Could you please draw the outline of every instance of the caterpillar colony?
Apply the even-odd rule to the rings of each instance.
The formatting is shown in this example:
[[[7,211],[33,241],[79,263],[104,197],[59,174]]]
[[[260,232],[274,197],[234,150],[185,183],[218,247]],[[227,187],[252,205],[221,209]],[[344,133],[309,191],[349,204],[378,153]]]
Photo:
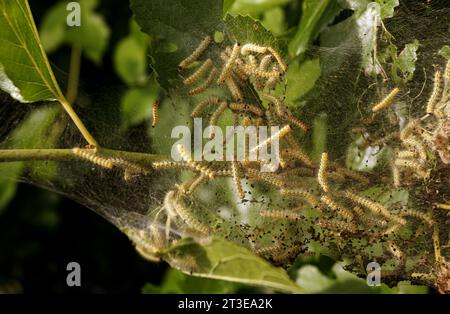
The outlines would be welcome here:
[[[217,181],[234,185],[233,192],[236,206],[250,204],[258,226],[237,222],[244,239],[241,244],[275,264],[288,268],[299,254],[328,254],[335,258],[353,260],[346,268],[365,277],[365,265],[375,260],[383,266],[383,282],[387,283],[401,279],[434,286],[440,292],[450,292],[449,232],[438,228],[449,223],[450,195],[442,195],[441,187],[450,186],[449,120],[450,62],[445,69],[436,71],[433,89],[427,102],[422,103],[423,115],[412,118],[403,125],[401,130],[382,138],[374,138],[368,145],[390,148],[392,160],[387,170],[380,175],[348,169],[345,165],[333,160],[333,154],[325,151],[319,160],[313,158],[302,145],[302,139],[311,127],[288,110],[283,99],[275,94],[274,87],[285,81],[287,66],[278,51],[273,47],[252,43],[217,44],[207,35],[193,53],[179,63],[179,71],[188,94],[198,101],[190,116],[208,118],[211,125],[217,125],[225,113],[231,113],[237,125],[279,126],[281,131],[273,136],[279,139],[280,151],[280,167],[276,172],[260,173],[261,161],[193,161],[184,147],[178,147],[185,161],[165,160],[153,163],[151,171],[175,171],[192,174],[189,178],[172,188],[167,194],[159,209],[158,218],[165,229],[160,232],[149,230],[144,240],[135,234],[131,237],[141,253],[153,260],[175,240],[169,237],[173,226],[184,236],[189,236],[201,241],[207,241],[214,235],[221,235],[223,218],[212,209],[196,206],[198,192]],[[411,194],[415,205],[382,201],[365,191],[377,186],[383,186],[391,192],[412,187]],[[367,104],[366,112],[381,118],[388,114],[403,91],[395,86],[377,105]],[[131,165],[101,157],[101,152],[84,154],[74,149],[74,154],[97,165],[108,168],[119,166],[130,171]],[[273,194],[273,204],[258,206],[252,198],[251,186]],[[184,262],[192,272],[196,270],[195,257]],[[219,89],[220,95],[208,95],[200,100],[199,95]],[[208,53],[208,49],[220,50],[217,59]],[[233,235],[225,234],[225,238],[233,239]]]

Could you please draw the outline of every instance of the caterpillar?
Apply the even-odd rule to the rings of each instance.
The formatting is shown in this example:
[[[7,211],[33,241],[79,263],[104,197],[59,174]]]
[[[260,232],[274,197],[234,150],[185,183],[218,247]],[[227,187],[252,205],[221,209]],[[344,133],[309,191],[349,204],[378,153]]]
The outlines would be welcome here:
[[[272,57],[269,53],[269,55],[265,55],[261,60],[260,64],[259,65],[259,69],[266,72],[269,66],[272,61]],[[256,87],[258,90],[262,90],[264,87],[264,83],[262,79],[260,78],[258,78],[255,83],[256,83]],[[268,79],[270,80],[274,79],[272,78]],[[275,68],[274,70],[276,70]]]
[[[274,141],[279,139],[283,137],[288,133],[292,131],[290,125],[287,125],[285,126],[275,134],[273,135],[268,139],[267,139],[258,145],[252,148],[251,151],[252,152],[258,151],[261,148],[267,146]]]
[[[434,223],[432,218],[429,214],[423,213],[419,211],[411,209],[406,209],[402,211],[401,216],[406,217],[404,216],[408,216],[418,218],[422,220],[427,223],[430,227],[433,226],[433,222]]]
[[[157,126],[158,120],[158,115],[159,101],[157,100],[155,100],[153,104],[152,112],[153,116],[152,114],[153,119],[152,124],[152,128],[155,128]]]
[[[380,214],[387,218],[395,221],[400,224],[404,225],[407,222],[402,218],[400,218],[393,215],[381,204],[379,203],[353,193],[351,191],[347,190],[343,192],[344,197],[358,204],[367,208],[373,212],[377,214]]]
[[[219,104],[219,98],[217,97],[208,97],[207,99],[200,102],[193,110],[191,114],[192,119],[193,118],[201,116],[201,115],[206,108],[207,107],[210,105],[215,105]]]
[[[255,67],[250,64],[246,64],[245,63],[241,64],[241,68],[250,76],[252,75],[260,78],[270,79],[268,78],[279,78],[280,74],[278,71],[273,72],[269,72],[258,69],[260,68]]]
[[[325,151],[321,156],[320,164],[317,176],[317,179],[319,183],[324,192],[328,192],[329,190],[329,188],[327,180],[326,175],[328,160],[328,155]]]
[[[318,225],[324,228],[339,232],[346,231],[350,233],[356,233],[357,231],[357,226],[353,223],[352,223],[341,221],[334,219],[319,219],[317,223],[318,223]]]
[[[184,84],[187,85],[191,85],[199,80],[209,69],[209,68],[213,67],[213,63],[211,59],[206,59],[208,60],[204,61],[202,65],[190,76],[183,81]]]
[[[188,94],[191,96],[196,95],[202,93],[208,88],[210,87],[218,73],[218,71],[214,66],[206,80],[199,86],[189,91]]]
[[[401,185],[401,175],[398,167],[397,167],[393,162],[391,166],[392,170],[392,174],[394,186],[395,188],[399,188]]]
[[[377,112],[388,107],[392,104],[394,99],[399,92],[400,92],[399,88],[396,87],[380,102],[372,107],[372,112]]]
[[[263,97],[265,100],[275,105],[276,112],[279,117],[284,117],[285,115],[285,108],[283,108],[282,102],[276,97],[268,94],[264,94]]]
[[[135,174],[142,174],[146,175],[150,173],[149,172],[148,170],[136,164],[130,162],[121,158],[109,158],[109,159],[113,164],[113,165],[121,167],[125,169],[125,180],[128,181],[127,179],[130,175]]]
[[[414,151],[417,152],[422,160],[427,160],[427,154],[425,148],[425,147],[417,138],[413,137],[410,137],[405,140],[402,142],[406,145],[412,147],[410,148],[414,148]]]
[[[245,112],[249,112],[261,117],[262,117],[265,115],[265,111],[255,105],[250,104],[238,103],[230,103],[229,108],[232,110]]]
[[[210,230],[208,226],[199,221],[193,214],[191,210],[185,207],[184,206],[177,198],[173,198],[173,205],[176,212],[181,219],[182,220],[189,226],[193,229],[206,236],[210,235]]]
[[[177,144],[177,148],[181,156],[187,163],[191,165],[191,167],[205,175],[210,179],[214,178],[215,172],[205,166],[203,166],[197,162],[193,161],[190,156],[187,152],[185,148],[182,144]]]
[[[95,155],[95,154],[79,148],[76,147],[72,149],[73,154],[74,154],[82,159],[84,159],[91,162],[92,163],[104,168],[109,169],[113,168],[114,164],[108,159],[98,156]]]
[[[398,259],[402,259],[404,255],[400,248],[394,243],[391,241],[389,241],[388,244],[389,249],[393,256],[394,256]]]
[[[218,84],[222,84],[230,75],[230,73],[231,69],[239,55],[239,49],[240,47],[238,43],[235,43],[229,58],[225,64],[217,81]]]
[[[281,251],[282,251],[283,247],[281,243],[278,240],[277,243],[273,244],[269,246],[263,247],[258,249],[254,249],[253,252],[255,254],[261,256],[273,255]]]
[[[263,173],[255,169],[249,168],[248,168],[244,171],[246,171],[246,175],[248,175],[251,179],[255,179],[263,181],[272,185],[279,188],[284,188],[286,184],[281,180],[277,178],[274,174],[270,173]]]
[[[422,178],[426,178],[429,176],[429,172],[425,170],[421,164],[413,160],[407,159],[396,159],[395,161],[395,165],[399,167],[404,167],[412,169],[414,169],[417,175]]]
[[[277,220],[291,220],[296,221],[301,220],[303,216],[300,214],[295,212],[284,210],[261,210],[259,213],[260,216],[265,218],[269,218]]]
[[[414,158],[416,156],[416,152],[411,151],[407,150],[403,150],[398,152],[396,157],[401,159],[402,158],[406,158],[406,159],[410,158]]]
[[[242,201],[245,197],[245,193],[242,187],[241,181],[241,177],[239,165],[237,161],[233,160],[231,170],[232,168],[232,175],[234,184],[239,197]]]
[[[211,116],[209,124],[211,126],[217,125],[217,123],[220,117],[227,108],[228,106],[227,102],[222,102],[221,104],[214,112]],[[211,139],[213,135],[213,133],[212,132],[209,136]]]
[[[305,190],[299,188],[293,189],[286,189],[284,188],[279,191],[283,195],[292,196],[296,196],[301,197],[307,201],[311,206],[315,208],[319,208],[320,206],[318,199],[311,193]]]
[[[251,51],[252,52],[260,54],[264,54],[268,49],[269,48],[265,47],[250,43],[243,45],[240,52],[244,56],[248,55]]]
[[[268,47],[268,49],[272,54],[275,58],[280,66],[284,74],[287,70],[287,66],[284,62],[280,55],[279,54],[274,48],[270,47]]]
[[[398,231],[398,229],[399,229],[405,224],[403,223],[397,223],[393,225],[392,226],[385,230],[384,235],[389,235],[394,233]]]
[[[231,94],[234,100],[238,101],[238,102],[242,100],[243,98],[240,88],[237,85],[234,80],[231,76],[229,76],[225,78],[225,83]]]
[[[246,72],[239,66],[236,66],[232,68],[233,73],[235,73],[242,82],[246,82],[248,80],[248,76]],[[223,51],[220,55],[221,59],[225,62],[226,62],[229,60],[229,56],[224,52]],[[238,60],[235,60],[236,64],[238,64]]]
[[[418,119],[413,119],[404,127],[400,133],[400,138],[401,140],[405,140],[416,130],[420,123],[420,120]]]
[[[253,55],[251,54],[248,56],[250,65],[251,65],[256,68],[258,65],[256,57]]]
[[[340,174],[344,175],[344,176],[353,180],[358,181],[365,184],[367,184],[371,181],[368,178],[361,174],[357,172],[344,167],[341,167],[333,163],[334,168],[335,166],[335,171]]]
[[[450,59],[446,62],[448,63],[446,65],[444,77],[446,86],[448,88],[450,88]]]
[[[353,214],[351,211],[335,201],[333,198],[328,195],[323,195],[320,200],[326,205],[330,208],[336,211],[345,218],[350,221],[354,218]]]
[[[211,38],[210,36],[206,36],[201,42],[199,45],[190,56],[180,62],[179,67],[179,68],[183,69],[187,67],[199,58],[208,47],[211,42]]]
[[[441,73],[438,69],[435,73],[433,90],[427,103],[426,109],[426,113],[430,114],[434,113],[436,103],[437,103],[440,92],[441,86]]]
[[[308,130],[308,127],[302,122],[294,117],[292,114],[288,113],[287,113],[285,117],[289,121],[293,124],[300,128],[305,132]]]

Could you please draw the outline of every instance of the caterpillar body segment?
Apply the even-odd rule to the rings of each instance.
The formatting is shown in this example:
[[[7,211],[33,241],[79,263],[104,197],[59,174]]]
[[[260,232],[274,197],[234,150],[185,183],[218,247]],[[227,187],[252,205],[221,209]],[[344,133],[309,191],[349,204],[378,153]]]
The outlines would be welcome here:
[[[80,158],[90,162],[103,168],[110,169],[112,169],[114,165],[112,161],[106,158],[101,157],[92,152],[75,147],[75,148],[72,149],[73,154],[79,157]]]
[[[252,152],[258,151],[260,148],[265,147],[269,145],[274,141],[279,139],[283,137],[287,134],[292,131],[290,125],[286,125],[280,130],[278,132],[258,145],[252,148],[251,151]]]
[[[239,51],[240,47],[239,44],[235,43],[233,47],[233,49],[230,56],[226,62],[217,81],[218,84],[222,84],[230,75],[231,70],[235,63],[239,55]]]
[[[437,103],[440,96],[441,90],[441,73],[438,69],[435,73],[434,80],[433,90],[427,103],[426,108],[426,113],[431,114],[433,114],[435,110],[435,107]]]
[[[277,61],[283,72],[284,74],[287,70],[287,66],[284,62],[280,55],[274,48],[270,47],[268,47],[269,52],[270,51]]]
[[[243,97],[241,90],[237,84],[236,83],[232,76],[229,76],[225,78],[225,83],[232,96],[232,97],[234,100],[239,102],[242,101]]]
[[[348,222],[338,220],[334,219],[319,219],[318,221],[318,225],[326,229],[329,229],[333,231],[339,232],[345,231],[349,233],[355,233],[357,232],[357,228],[356,224]]]
[[[244,112],[248,112],[258,116],[262,117],[265,115],[265,111],[257,106],[252,104],[236,103],[235,104],[234,102],[229,104],[229,107],[231,110]]]
[[[192,212],[192,210],[185,207],[182,203],[180,197],[176,194],[172,200],[172,205],[176,213],[188,226],[202,234],[209,237],[210,231],[209,227],[201,222],[196,218]]]
[[[302,219],[303,215],[302,214],[291,211],[283,210],[261,210],[259,213],[261,217],[268,218],[276,220],[290,220],[297,221]]]
[[[290,196],[299,197],[307,201],[307,202],[310,206],[314,208],[318,208],[321,207],[319,200],[317,199],[315,195],[303,189],[298,188],[294,189],[281,188],[280,193],[283,195]]]
[[[402,167],[409,168],[415,171],[415,172],[418,176],[422,178],[426,178],[428,177],[430,173],[418,162],[414,160],[410,159],[396,159],[394,163],[398,167]]]
[[[206,36],[192,54],[182,61],[180,62],[179,67],[182,69],[186,68],[200,57],[208,47],[211,42],[211,38],[210,36]]]
[[[177,148],[180,154],[184,161],[188,163],[195,170],[200,172],[206,176],[211,179],[214,178],[215,173],[214,172],[214,171],[205,166],[204,166],[197,162],[192,160],[191,156],[188,154],[185,148],[182,144],[177,144]]]
[[[336,202],[331,196],[327,195],[323,195],[320,200],[328,207],[338,212],[338,213],[349,221],[353,221],[354,217],[353,213],[342,205]]]
[[[204,100],[197,105],[193,110],[191,114],[191,117],[194,118],[196,117],[200,117],[203,112],[208,106],[213,105],[218,105],[219,103],[220,102],[218,97],[209,97],[205,100]]]
[[[228,107],[228,106],[227,102],[222,102],[220,105],[214,112],[211,116],[209,124],[211,126],[217,125],[218,122],[221,116]],[[208,136],[211,138],[213,137],[213,133],[212,133]]]
[[[325,151],[323,154],[322,152],[320,164],[318,172],[317,179],[320,185],[324,192],[329,192],[329,188],[326,176],[327,176],[326,172],[327,172],[328,159],[328,155]]]
[[[249,54],[251,52],[259,54],[263,54],[267,52],[268,50],[268,48],[263,46],[256,45],[256,44],[249,43],[242,46],[240,51],[241,53],[241,55],[245,56]]]
[[[267,79],[272,78],[276,78],[278,79],[280,75],[280,73],[276,71],[274,72],[269,72],[261,70],[257,67],[255,67],[252,65],[243,63],[241,66],[242,69],[250,76],[252,75],[258,78]]]
[[[155,128],[157,125],[159,119],[158,118],[158,113],[159,103],[156,99],[153,105],[152,111],[153,115],[152,128]]]
[[[380,102],[374,106],[373,105],[372,112],[377,112],[386,108],[390,106],[393,102],[395,98],[400,91],[399,88],[396,87]]]
[[[430,226],[431,228],[434,224],[433,219],[429,213],[424,213],[417,210],[410,209],[406,209],[402,211],[401,216],[404,217],[414,217],[420,219]]]
[[[213,83],[218,73],[218,71],[214,66],[213,68],[205,81],[199,86],[195,88],[190,90],[188,94],[191,96],[196,95],[197,95],[206,91]]]
[[[245,197],[245,193],[244,190],[242,186],[241,179],[241,171],[239,163],[237,161],[233,160],[231,170],[232,168],[232,175],[234,184],[239,197],[242,201]]]
[[[212,66],[213,68],[213,63],[211,59],[206,59],[208,60],[204,61],[202,65],[190,76],[183,81],[184,84],[186,85],[190,85],[196,83]]]
[[[277,254],[279,252],[283,250],[283,247],[279,241],[277,241],[277,242],[269,246],[264,247],[257,249],[253,249],[253,253],[260,256],[265,256]]]

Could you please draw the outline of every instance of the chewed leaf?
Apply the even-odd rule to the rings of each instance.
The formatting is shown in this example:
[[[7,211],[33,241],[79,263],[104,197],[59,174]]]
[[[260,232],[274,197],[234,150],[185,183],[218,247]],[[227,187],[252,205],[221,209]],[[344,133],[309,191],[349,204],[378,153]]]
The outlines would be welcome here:
[[[33,102],[45,100],[55,100],[61,97],[61,91],[56,81],[40,42],[29,6],[27,0],[0,0],[0,40],[2,43],[0,49],[0,88],[9,93],[12,97],[21,102]]]
[[[177,243],[174,247],[169,248],[167,255],[170,263],[170,257],[174,257],[174,261],[178,262],[173,264],[172,266],[195,276],[224,280],[266,287],[281,291],[292,293],[301,293],[304,291],[292,281],[291,281],[286,272],[269,264],[246,249],[231,242],[220,239],[213,239],[211,242],[201,246],[197,243],[189,239],[183,239]],[[188,265],[181,265],[179,261],[186,257],[194,257]]]

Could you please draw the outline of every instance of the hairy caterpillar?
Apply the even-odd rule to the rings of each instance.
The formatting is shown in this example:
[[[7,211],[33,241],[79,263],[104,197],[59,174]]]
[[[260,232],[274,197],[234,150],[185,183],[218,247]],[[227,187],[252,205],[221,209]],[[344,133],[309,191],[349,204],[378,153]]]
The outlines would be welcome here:
[[[274,48],[270,47],[268,47],[268,49],[272,54],[275,58],[280,66],[284,74],[287,70],[287,66],[284,62],[280,55],[279,54]]]
[[[261,61],[258,68],[263,71],[267,71],[268,67],[269,67],[271,62],[272,62],[272,56],[270,55],[265,55],[261,60]],[[262,90],[264,87],[264,83],[263,79],[259,78],[258,78],[255,83],[256,83],[256,88],[260,90]],[[272,80],[272,77],[271,79],[268,80]]]
[[[388,107],[392,104],[394,99],[399,92],[400,91],[399,88],[396,87],[380,102],[374,106],[373,105],[372,112],[377,112]]]
[[[278,115],[279,116],[286,119],[293,124],[301,128],[305,133],[308,129],[308,127],[303,123],[299,120],[294,117],[291,113],[287,112],[285,108],[283,108],[282,102],[274,96],[267,94],[266,93],[263,97],[269,102],[274,104]]]
[[[129,176],[133,174],[142,174],[146,175],[150,172],[148,170],[136,164],[130,162],[121,158],[109,158],[109,159],[113,164],[113,165],[121,167],[125,169],[125,175],[124,177],[127,182],[129,177]]]
[[[401,140],[405,140],[416,130],[420,123],[420,120],[418,119],[413,119],[404,127],[400,133],[400,138]]]
[[[304,123],[297,119],[291,114],[287,112],[285,118],[293,124],[300,128],[305,132],[309,129],[308,128]]]
[[[185,207],[180,201],[178,196],[175,191],[170,191],[168,194],[168,199],[167,201],[169,205],[174,210],[178,217],[179,217],[189,226],[200,233],[207,236],[210,232],[209,227],[205,225],[196,218],[193,215],[191,210]]]
[[[158,100],[155,100],[153,106],[152,111],[153,115],[152,128],[155,128],[157,126],[158,120],[158,112],[159,104]]]
[[[222,102],[221,104],[214,112],[211,116],[209,124],[211,126],[217,125],[217,123],[220,117],[227,108],[228,106],[227,102]],[[213,133],[212,132],[209,136],[211,139],[213,135]]]
[[[252,75],[257,77],[266,79],[273,78],[279,78],[280,74],[280,73],[276,71],[274,72],[269,72],[258,69],[260,68],[255,67],[250,64],[246,64],[244,63],[242,64],[241,65],[242,69],[250,76]]]
[[[427,103],[426,109],[426,113],[430,114],[434,113],[436,103],[437,103],[440,92],[441,86],[441,73],[438,69],[435,73],[433,90]]]
[[[358,204],[367,208],[373,212],[377,214],[380,214],[387,218],[395,221],[400,224],[404,225],[407,222],[403,219],[397,217],[390,213],[382,204],[378,203],[366,198],[353,193],[351,191],[347,190],[348,191],[344,191],[343,196],[348,199]]]
[[[388,244],[389,249],[393,256],[394,256],[398,259],[402,259],[404,255],[400,248],[394,243],[391,241],[389,241]]]
[[[180,62],[179,67],[183,69],[187,67],[199,58],[208,47],[211,42],[211,38],[210,36],[206,36],[192,54],[182,61]]]
[[[450,85],[450,58],[447,62],[446,66],[445,71],[444,77],[446,86],[448,88],[450,88],[449,83]]]
[[[261,117],[265,115],[265,111],[262,109],[256,106],[251,104],[237,103],[230,103],[229,108],[232,110],[245,112],[249,112]]]
[[[98,156],[97,156],[93,153],[83,150],[79,148],[76,147],[72,149],[72,152],[77,156],[99,166],[104,168],[109,169],[113,168],[114,164],[108,159]]]
[[[229,76],[225,78],[225,83],[231,94],[234,100],[235,100],[239,102],[243,99],[242,93],[240,89],[237,85],[233,78],[234,77]]]
[[[233,160],[232,163],[232,175],[234,184],[239,197],[242,201],[245,197],[245,193],[242,187],[241,181],[241,177],[239,165],[237,161]]]
[[[188,94],[191,96],[199,94],[204,92],[206,89],[210,87],[214,80],[217,75],[218,71],[214,66],[206,80],[199,86],[191,90],[190,90]]]
[[[274,141],[285,136],[288,133],[292,131],[290,125],[287,125],[285,126],[275,134],[273,135],[268,139],[267,139],[258,145],[252,148],[251,151],[252,152],[258,151],[261,148],[267,146]]]
[[[407,158],[405,159],[410,158],[414,158],[416,156],[416,152],[411,151],[407,150],[404,150],[397,153],[397,158]]]
[[[356,233],[357,231],[357,226],[353,223],[352,223],[341,221],[334,219],[319,219],[318,221],[318,225],[324,228],[339,232],[346,231],[350,233]]]
[[[325,151],[321,156],[320,164],[317,177],[319,184],[324,191],[324,192],[328,192],[329,190],[329,188],[327,180],[326,175],[328,160],[328,155]]]
[[[384,234],[387,235],[393,234],[399,230],[397,229],[400,229],[406,222],[404,223],[397,223],[393,225],[387,229],[385,230]]]
[[[404,144],[414,149],[414,152],[417,152],[421,159],[423,160],[427,160],[427,154],[425,148],[425,147],[417,138],[413,137],[408,137],[407,139],[403,141]]]
[[[197,162],[193,161],[190,156],[187,152],[185,148],[182,144],[177,144],[177,148],[182,158],[196,170],[200,172],[205,175],[211,179],[215,176],[214,171],[211,170],[205,166],[203,166]]]
[[[348,220],[353,220],[354,217],[352,212],[351,211],[335,201],[333,198],[328,195],[324,195],[321,197],[321,201],[330,208],[336,211],[341,215]]]
[[[371,181],[363,175],[357,172],[344,167],[341,167],[333,163],[336,172],[345,176],[346,177],[356,181],[358,181],[362,183],[367,184]]]
[[[193,110],[191,114],[192,119],[193,118],[201,116],[201,115],[206,108],[207,106],[212,105],[219,104],[219,98],[217,97],[208,97],[207,99],[200,102]]]
[[[269,218],[279,220],[291,220],[296,221],[301,220],[303,216],[301,214],[290,211],[280,210],[261,210],[259,213],[260,216],[265,218]]]
[[[284,188],[280,190],[281,195],[295,196],[300,197],[306,200],[312,207],[316,208],[320,207],[320,205],[318,199],[311,193],[305,190],[297,188],[295,189],[286,189]]]
[[[250,65],[251,65],[256,68],[258,65],[256,57],[253,55],[251,54],[248,56]]]
[[[256,255],[263,256],[272,255],[282,251],[283,247],[279,241],[278,240],[275,244],[257,249],[254,249],[253,251]]]
[[[213,63],[211,59],[206,59],[208,60],[204,61],[202,65],[190,76],[183,81],[184,84],[186,85],[190,85],[198,81],[203,75],[205,73],[209,70],[209,68],[213,67]]]
[[[230,77],[230,73],[231,69],[239,55],[239,49],[240,47],[238,43],[235,43],[232,50],[229,58],[225,64],[217,81],[218,85],[224,82],[226,78]]]
[[[244,56],[248,55],[251,52],[262,54],[266,52],[267,52],[268,49],[269,48],[250,43],[243,45],[240,52]]]
[[[392,174],[394,187],[397,188],[401,186],[401,175],[398,167],[393,163],[391,163]]]
[[[395,165],[399,167],[404,167],[409,168],[415,170],[415,172],[418,176],[422,178],[426,178],[429,176],[429,172],[425,170],[421,164],[413,160],[407,159],[398,159],[396,160],[395,161]]]
[[[263,173],[255,169],[254,169],[249,168],[245,169],[246,173],[250,178],[260,180],[268,183],[276,187],[281,188],[285,187],[286,184],[281,180],[277,178],[274,174],[268,173]]]
[[[406,217],[404,216],[408,216],[418,218],[422,220],[428,224],[429,226],[433,226],[433,221],[432,217],[428,214],[427,213],[423,213],[419,211],[411,209],[406,209],[402,211],[401,216]]]

